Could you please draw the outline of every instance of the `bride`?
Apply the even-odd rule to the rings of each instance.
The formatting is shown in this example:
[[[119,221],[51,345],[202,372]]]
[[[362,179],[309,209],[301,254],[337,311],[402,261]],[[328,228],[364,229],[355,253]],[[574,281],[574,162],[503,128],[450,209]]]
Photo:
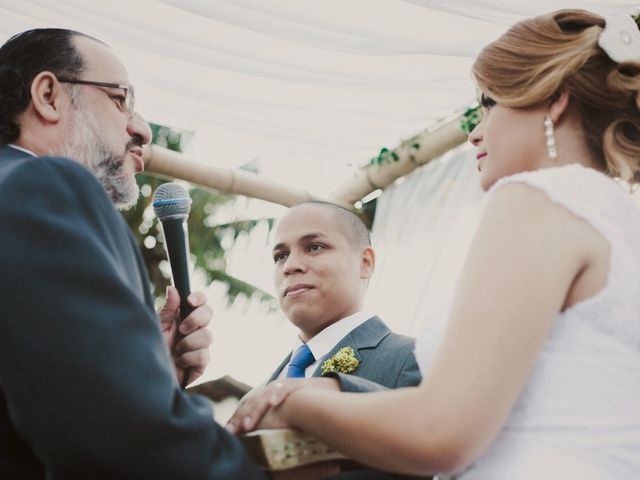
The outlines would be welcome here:
[[[604,18],[582,10],[565,10],[521,21],[481,52],[472,69],[481,93],[482,121],[468,138],[476,148],[480,183],[490,196],[464,266],[443,339],[424,334],[417,342],[416,354],[424,379],[420,387],[368,394],[338,393],[332,380],[313,382],[278,382],[265,388],[262,397],[245,402],[231,421],[228,429],[239,432],[256,428],[292,427],[308,432],[360,462],[387,471],[413,474],[454,473],[465,479],[636,479],[640,474],[640,214],[618,177],[630,184],[640,183],[640,32],[630,16]]]

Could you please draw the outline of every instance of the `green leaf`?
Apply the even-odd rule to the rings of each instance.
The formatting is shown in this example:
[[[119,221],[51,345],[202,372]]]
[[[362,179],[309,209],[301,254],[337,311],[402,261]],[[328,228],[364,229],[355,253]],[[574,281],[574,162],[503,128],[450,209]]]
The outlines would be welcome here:
[[[460,127],[465,135],[469,135],[475,128],[480,122],[482,117],[482,111],[480,105],[476,104],[468,109],[462,114],[460,122]]]

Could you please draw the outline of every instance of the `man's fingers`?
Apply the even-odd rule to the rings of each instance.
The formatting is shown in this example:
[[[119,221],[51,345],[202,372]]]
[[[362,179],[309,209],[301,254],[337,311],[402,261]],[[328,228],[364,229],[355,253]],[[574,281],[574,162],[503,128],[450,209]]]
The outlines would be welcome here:
[[[180,302],[180,299],[176,288],[172,286],[168,286],[166,289],[166,294],[165,303],[161,309],[159,313],[168,312],[174,312],[178,310]]]
[[[187,302],[191,307],[196,308],[201,306],[205,304],[207,300],[205,294],[201,291],[195,291],[190,294],[187,298]]]
[[[235,434],[239,433],[243,412],[246,407],[247,402],[252,402],[252,393],[248,392],[240,401],[235,411],[230,419],[229,419],[225,428],[232,433]]]
[[[257,425],[269,408],[268,398],[263,391],[263,393],[257,396],[245,405],[238,415],[242,432],[250,432]]]
[[[228,423],[228,430],[236,434],[250,431],[256,428],[271,409],[275,408],[282,404],[285,399],[294,391],[304,387],[313,388],[326,388],[338,390],[337,381],[330,379],[286,379],[273,382],[264,387],[252,391],[244,397]]]
[[[180,323],[179,330],[182,335],[186,336],[195,331],[209,325],[212,319],[213,311],[211,307],[205,304],[200,306],[184,319]]]
[[[210,355],[207,347],[194,351],[189,351],[175,358],[175,363],[177,367],[185,369],[187,368],[196,370],[201,374],[203,373],[210,360]]]
[[[271,393],[268,399],[269,406],[274,407],[278,406],[288,395],[292,391],[296,388],[285,388],[283,382],[274,382],[273,388]]]
[[[253,390],[242,399],[232,417],[228,423],[227,429],[237,434],[250,431],[256,426],[270,407],[269,402],[269,398],[271,394],[271,385]]]
[[[234,424],[238,430],[246,432],[254,430],[267,414],[270,410],[280,405],[289,394],[305,385],[306,380],[302,379],[290,379],[273,382],[260,390],[237,409],[234,420]]]
[[[209,329],[205,328],[202,328],[181,339],[175,346],[175,355],[180,356],[185,353],[202,349],[208,349],[213,341],[213,335]]]

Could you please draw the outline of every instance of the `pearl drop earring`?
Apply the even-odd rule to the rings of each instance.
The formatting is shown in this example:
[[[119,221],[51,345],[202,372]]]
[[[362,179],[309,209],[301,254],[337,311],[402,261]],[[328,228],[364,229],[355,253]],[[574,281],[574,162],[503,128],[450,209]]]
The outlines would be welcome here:
[[[556,146],[554,132],[554,127],[553,122],[549,115],[546,115],[544,122],[545,129],[546,143],[548,154],[550,159],[554,160],[558,157]]]

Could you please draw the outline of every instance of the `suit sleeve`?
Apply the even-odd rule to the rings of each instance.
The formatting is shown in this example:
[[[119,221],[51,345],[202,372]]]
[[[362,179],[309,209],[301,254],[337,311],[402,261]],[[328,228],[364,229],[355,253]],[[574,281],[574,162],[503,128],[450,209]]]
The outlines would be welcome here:
[[[3,272],[0,276],[0,290],[4,299],[0,335],[0,385],[5,395],[12,424],[47,468],[48,478],[139,479],[255,479],[267,477],[251,464],[239,442],[214,421],[210,403],[201,396],[187,394],[179,388],[155,312],[130,285],[119,250],[126,247],[114,232],[121,223],[102,187],[85,168],[69,160],[40,158],[28,162],[14,171],[4,185],[0,213]]]
[[[370,380],[355,375],[332,372],[325,375],[326,377],[334,378],[338,381],[340,390],[343,392],[360,393],[365,393],[388,390],[388,388]]]

